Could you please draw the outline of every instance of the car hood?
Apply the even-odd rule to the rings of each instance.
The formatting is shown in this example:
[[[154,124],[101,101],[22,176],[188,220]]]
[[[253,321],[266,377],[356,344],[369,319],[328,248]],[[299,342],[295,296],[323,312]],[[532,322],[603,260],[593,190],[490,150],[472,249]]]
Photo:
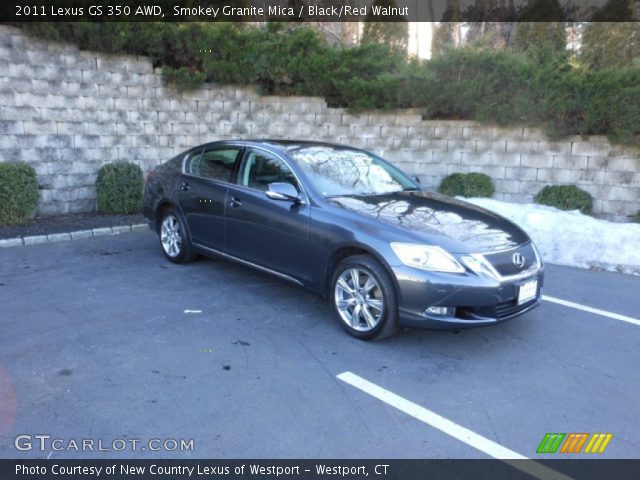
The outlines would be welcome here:
[[[416,239],[429,244],[437,244],[454,253],[474,252],[478,253],[509,249],[530,240],[525,232],[512,222],[492,212],[477,206],[433,192],[419,191],[407,191],[374,196],[348,196],[332,197],[328,199],[330,203],[338,207],[399,229]]]

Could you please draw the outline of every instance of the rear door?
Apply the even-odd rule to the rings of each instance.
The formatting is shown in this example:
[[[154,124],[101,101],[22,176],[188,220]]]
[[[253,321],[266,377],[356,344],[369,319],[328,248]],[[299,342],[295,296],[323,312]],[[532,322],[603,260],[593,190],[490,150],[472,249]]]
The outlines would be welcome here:
[[[222,251],[224,250],[224,228],[225,201],[230,183],[234,177],[236,166],[242,147],[238,146],[223,145],[204,149],[193,153],[186,159],[180,187],[180,201],[193,243]]]
[[[226,223],[226,251],[230,254],[259,265],[296,278],[307,280],[309,276],[306,259],[309,228],[310,208],[306,201],[298,204],[291,201],[274,200],[265,196],[270,182],[289,182],[301,192],[301,188],[294,174],[284,160],[272,153],[258,148],[247,147],[239,167],[236,184],[230,186],[227,196]]]

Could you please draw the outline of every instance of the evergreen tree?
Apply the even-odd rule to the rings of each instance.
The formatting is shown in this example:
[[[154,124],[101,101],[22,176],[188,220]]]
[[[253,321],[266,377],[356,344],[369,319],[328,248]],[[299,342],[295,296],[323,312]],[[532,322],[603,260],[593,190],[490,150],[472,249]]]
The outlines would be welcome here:
[[[534,48],[551,50],[555,52],[564,52],[566,48],[567,38],[567,26],[566,22],[522,22],[517,24],[514,39],[514,48],[524,51],[530,50]]]
[[[432,43],[431,48],[432,56],[434,57],[438,56],[455,47],[455,29],[456,25],[452,22],[441,22],[436,26],[434,27],[432,35]]]
[[[465,44],[471,44],[482,43],[496,50],[505,48],[511,44],[511,39],[516,24],[513,22],[474,22],[469,24],[465,38]]]
[[[590,22],[585,25],[580,57],[589,67],[597,69],[613,67],[622,67],[630,65],[634,59],[640,58],[640,24],[633,22],[602,22],[594,23]]]
[[[394,17],[392,21],[382,22],[369,21],[369,15],[363,29],[362,43],[383,43],[389,45],[392,49],[405,52],[407,48],[408,38],[408,24],[406,18],[401,16]],[[387,8],[385,7],[397,8],[396,0],[374,0],[373,6]]]
[[[640,23],[627,21],[633,19],[633,0],[611,0],[600,9],[591,17],[592,21],[586,24],[584,28],[581,51],[581,58],[589,67],[598,69],[612,67],[621,67],[630,65],[633,60],[640,58]]]
[[[459,45],[461,28],[461,23],[460,0],[447,0],[445,10],[442,16],[442,21],[433,29],[431,51],[434,58]]]
[[[521,21],[517,25],[514,40],[514,47],[519,50],[526,51],[533,49],[544,50],[550,50],[556,52],[563,52],[566,50],[567,38],[567,26],[565,12],[558,0],[538,0],[519,13]]]

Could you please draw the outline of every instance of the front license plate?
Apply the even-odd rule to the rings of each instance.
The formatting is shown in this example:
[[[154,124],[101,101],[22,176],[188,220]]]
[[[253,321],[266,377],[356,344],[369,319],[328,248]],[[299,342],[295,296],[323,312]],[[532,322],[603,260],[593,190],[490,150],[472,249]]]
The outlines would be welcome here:
[[[527,302],[535,298],[537,293],[537,280],[533,280],[520,285],[518,292],[518,297],[517,302],[519,305]]]

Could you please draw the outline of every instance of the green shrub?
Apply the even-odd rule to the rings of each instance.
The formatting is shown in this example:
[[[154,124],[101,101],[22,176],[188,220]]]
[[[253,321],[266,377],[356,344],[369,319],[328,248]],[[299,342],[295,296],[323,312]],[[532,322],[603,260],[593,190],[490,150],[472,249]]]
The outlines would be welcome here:
[[[454,173],[447,176],[443,179],[438,188],[439,193],[451,196],[478,197],[491,197],[495,190],[491,177],[482,173],[472,172],[466,174],[458,173]]]
[[[637,100],[640,96],[640,64],[624,68],[593,71],[576,69],[556,78],[549,86],[545,102],[549,133],[556,136],[574,134],[586,135],[605,134],[615,141],[630,143],[637,141],[637,136],[640,132],[640,104]]]
[[[465,188],[465,174],[458,173],[454,173],[444,177],[439,186],[438,191],[443,194],[450,196],[464,196]]]
[[[34,217],[36,211],[38,199],[38,185],[35,170],[29,165],[19,162],[14,163],[4,162],[0,162],[0,225],[18,225],[23,224]]]
[[[627,143],[631,143],[640,132],[640,76],[640,64],[631,67],[603,70],[592,72],[587,76],[591,97],[585,106],[587,130],[591,134],[598,134],[604,131],[614,140]]]
[[[402,79],[401,71],[405,63],[404,57],[387,45],[372,43],[353,48],[344,49],[336,52],[334,62],[328,74],[327,88],[325,96],[329,105],[333,107],[347,107],[352,109],[361,110],[380,108],[395,108],[398,104],[393,98],[401,92],[399,81]]]
[[[465,192],[464,197],[491,197],[495,191],[494,185],[491,177],[482,173],[473,172],[466,174]]]
[[[587,192],[574,185],[557,185],[555,186],[545,186],[534,198],[535,202],[541,204],[555,207],[564,210],[580,210],[583,214],[587,214],[591,213],[593,204],[593,197]]]
[[[175,68],[169,67],[164,67],[162,70],[162,75],[165,82],[173,86],[178,90],[183,91],[192,90],[198,88],[204,81],[206,77],[205,73],[191,70],[186,67]]]
[[[243,30],[237,24],[225,23],[212,25],[203,36],[206,49],[212,50],[203,55],[203,67],[208,80],[226,84],[255,84],[257,75],[257,57],[255,41],[259,40],[260,31]]]
[[[98,171],[96,182],[97,198],[97,205],[98,211],[106,213],[112,213],[133,214],[141,211],[143,191],[143,174],[141,168],[134,164],[123,162],[117,162],[105,165]]]
[[[526,121],[532,117],[536,94],[536,86],[531,82],[535,78],[535,66],[524,53],[505,50],[500,51],[469,47],[451,50],[425,63],[424,67],[432,72],[431,80],[422,86],[429,100],[425,107],[430,118],[475,119],[503,124]]]
[[[253,66],[254,80],[261,92],[268,94],[297,94],[313,96],[323,96],[326,90],[329,73],[333,66],[333,52],[315,30],[307,27],[288,29],[281,24],[274,23],[268,25],[266,29],[253,29],[249,31]]]

